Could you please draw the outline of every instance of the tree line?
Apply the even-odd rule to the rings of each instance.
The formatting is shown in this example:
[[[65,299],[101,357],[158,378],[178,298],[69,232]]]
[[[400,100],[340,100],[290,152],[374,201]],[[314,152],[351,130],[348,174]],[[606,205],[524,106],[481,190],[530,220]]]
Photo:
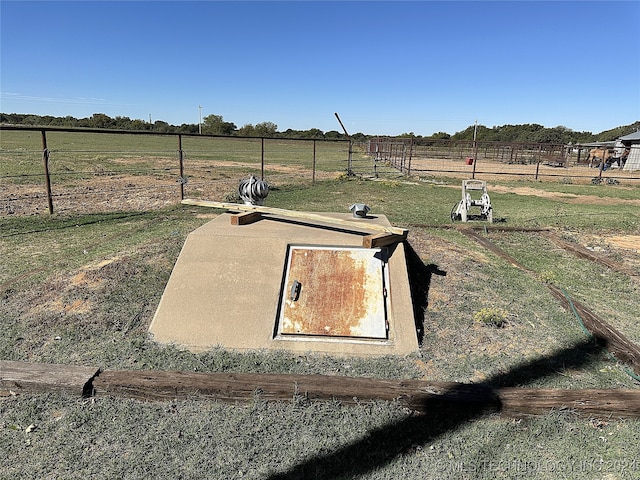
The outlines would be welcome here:
[[[121,116],[111,117],[102,113],[96,113],[89,117],[80,119],[70,116],[61,117],[11,113],[11,114],[0,113],[0,123],[7,124],[37,126],[56,126],[61,127],[111,129],[168,133],[202,134],[253,137],[316,139],[348,139],[345,133],[334,130],[325,132],[316,128],[305,130],[288,129],[280,132],[275,123],[267,121],[255,124],[246,124],[239,128],[232,122],[225,121],[222,115],[209,115],[204,117],[201,124],[183,124],[178,126],[159,120],[152,122]],[[599,133],[585,132],[577,132],[563,126],[548,128],[538,124],[504,125],[490,128],[482,125],[472,125],[462,131],[451,135],[445,132],[438,132],[428,136],[417,135],[412,132],[398,135],[397,138],[413,138],[417,140],[473,140],[474,136],[479,141],[566,144],[612,141],[622,136],[640,130],[640,120],[630,125],[617,127]],[[349,136],[355,141],[364,141],[379,136],[363,134],[359,132]]]

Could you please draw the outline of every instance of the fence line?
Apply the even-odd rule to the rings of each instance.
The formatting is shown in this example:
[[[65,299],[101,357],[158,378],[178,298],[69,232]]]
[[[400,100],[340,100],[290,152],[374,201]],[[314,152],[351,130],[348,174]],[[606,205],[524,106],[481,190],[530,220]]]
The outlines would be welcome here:
[[[239,181],[251,174],[267,180],[270,185],[315,183],[317,179],[334,178],[341,174],[379,177],[384,175],[423,177],[447,176],[459,178],[552,180],[603,183],[631,182],[640,180],[640,173],[587,168],[585,153],[578,147],[556,144],[513,143],[412,139],[373,139],[365,142],[337,139],[304,139],[230,136],[141,131],[0,125],[2,140],[0,147],[0,180],[12,188],[3,188],[5,213],[38,212],[40,203],[46,201],[48,213],[53,213],[55,199],[56,209],[75,211],[75,204],[83,204],[83,212],[90,208],[89,198],[102,208],[143,208],[174,204],[188,196],[225,201],[237,190]]]
[[[593,183],[640,180],[640,173],[623,171],[619,164],[617,173],[602,161],[595,169],[588,167],[587,156],[591,147],[559,144],[546,144],[519,142],[469,141],[376,138],[359,144],[358,148],[366,153],[373,161],[373,172],[376,176],[384,172],[382,166],[386,165],[407,175],[436,174],[464,174],[472,178],[481,175],[487,178],[498,178],[502,176],[528,177],[537,181],[547,177],[560,177],[566,182],[587,180]]]
[[[15,186],[44,176],[48,213],[54,212],[53,199],[68,196],[72,177],[79,182],[89,177],[94,184],[98,177],[120,177],[127,175],[139,180],[143,177],[153,177],[156,181],[152,187],[166,190],[170,186],[179,186],[179,201],[185,198],[187,184],[191,187],[190,195],[203,195],[209,183],[220,182],[230,189],[237,188],[237,180],[222,181],[236,173],[246,176],[249,172],[264,179],[266,175],[286,181],[287,173],[295,178],[302,176],[313,184],[322,173],[319,169],[334,171],[349,171],[351,150],[349,140],[331,139],[295,139],[264,137],[249,137],[112,130],[0,125],[4,135],[0,154],[0,177],[13,182]],[[32,164],[22,171],[36,151],[29,152],[21,142],[14,141],[14,149],[4,147],[12,143],[4,131],[36,134],[40,132],[42,143],[42,170],[38,172]],[[111,141],[101,147],[102,139],[84,137],[80,148],[74,148],[73,137],[61,139],[57,145],[47,136],[57,135],[101,134],[122,135],[125,144],[120,148],[123,141]],[[82,194],[86,196],[98,194],[85,180]],[[133,184],[127,186],[128,191],[141,189]],[[32,191],[22,197],[35,198]],[[87,148],[86,142],[93,142],[94,148]],[[59,181],[52,188],[52,178]],[[150,142],[145,139],[154,137]],[[77,185],[74,191],[78,194]]]

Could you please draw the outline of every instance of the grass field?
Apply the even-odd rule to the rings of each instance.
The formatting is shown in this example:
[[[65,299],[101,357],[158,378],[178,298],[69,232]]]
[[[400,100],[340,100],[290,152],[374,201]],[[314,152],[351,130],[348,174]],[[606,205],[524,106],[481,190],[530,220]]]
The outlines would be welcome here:
[[[261,352],[239,353],[216,349],[198,355],[152,342],[147,329],[187,234],[215,216],[217,211],[177,205],[131,211],[0,216],[0,359],[99,366],[103,368],[344,375],[383,378],[419,378],[513,386],[567,388],[640,388],[628,369],[590,341],[574,314],[563,309],[545,287],[548,282],[559,287],[640,344],[640,186],[543,184],[523,181],[492,182],[489,186],[497,226],[550,228],[559,236],[628,266],[636,275],[625,275],[578,257],[554,245],[543,233],[486,231],[482,233],[534,273],[521,271],[451,227],[450,210],[460,197],[460,180],[439,178],[435,181],[372,181],[344,178],[318,181],[315,186],[283,182],[267,198],[268,206],[318,212],[345,212],[354,201],[365,203],[396,225],[410,228],[408,243],[422,263],[447,273],[422,279],[426,295],[420,355],[367,359]],[[510,478],[640,479],[640,420],[579,417],[568,409],[521,420],[470,411],[436,411],[419,416],[392,402],[377,402],[350,407],[337,402],[319,403],[298,396],[285,403],[265,403],[258,393],[249,405],[228,405],[196,399],[150,403],[114,398],[79,399],[65,394],[13,395],[3,390],[0,400],[0,478],[275,478],[459,479]],[[489,308],[504,312],[505,326],[498,328],[476,321]]]

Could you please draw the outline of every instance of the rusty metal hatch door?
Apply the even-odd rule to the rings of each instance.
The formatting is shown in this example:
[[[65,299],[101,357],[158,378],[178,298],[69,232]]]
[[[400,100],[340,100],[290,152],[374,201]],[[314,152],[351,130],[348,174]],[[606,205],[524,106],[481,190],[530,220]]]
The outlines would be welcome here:
[[[379,249],[325,246],[297,246],[289,245],[284,278],[281,294],[277,328],[276,333],[283,336],[294,335],[330,337],[352,337],[372,339],[387,339],[388,329],[386,302],[386,251]]]

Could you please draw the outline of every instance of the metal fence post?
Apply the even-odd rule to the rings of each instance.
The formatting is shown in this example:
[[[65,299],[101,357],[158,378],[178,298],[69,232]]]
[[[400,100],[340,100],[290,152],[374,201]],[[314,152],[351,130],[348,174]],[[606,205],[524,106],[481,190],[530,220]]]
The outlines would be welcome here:
[[[472,179],[475,179],[477,161],[477,157],[478,157],[477,153],[478,149],[478,145],[477,141],[474,140],[473,145],[473,164],[472,175]]]
[[[182,201],[184,198],[184,187],[185,183],[184,172],[184,154],[182,144],[182,135],[178,134],[178,142],[179,150],[178,148],[179,166],[179,171],[180,177],[179,181],[180,185],[180,196]]]
[[[316,170],[316,141],[317,140],[313,139],[313,150],[312,169],[312,184],[315,184]]]
[[[265,155],[264,142],[265,138],[263,137],[261,137],[261,178],[264,182],[264,153]]]
[[[47,145],[46,132],[43,128],[41,131],[42,140],[43,160],[45,177],[45,181],[47,197],[49,214],[53,214],[53,205],[51,187],[51,182],[49,168],[49,161],[50,153]]]
[[[412,137],[410,140],[410,146],[408,164],[407,171],[407,175],[411,176],[411,163],[413,154],[414,144],[414,140]]]

